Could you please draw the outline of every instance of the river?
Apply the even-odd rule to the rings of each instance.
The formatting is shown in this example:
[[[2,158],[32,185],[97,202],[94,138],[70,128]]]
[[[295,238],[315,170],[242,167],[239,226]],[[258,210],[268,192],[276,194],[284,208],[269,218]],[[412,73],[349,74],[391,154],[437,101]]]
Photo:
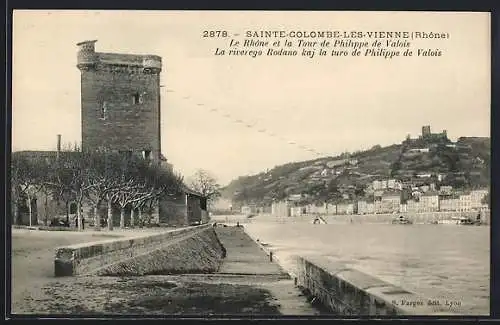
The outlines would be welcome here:
[[[428,225],[424,224],[404,225],[380,224],[313,224],[309,222],[273,222],[265,221],[261,218],[254,218],[250,220],[239,219],[251,236],[270,246],[280,259],[286,263],[292,255],[320,255],[377,277],[430,299],[449,300],[459,301],[461,305],[460,313],[466,315],[489,315],[490,285],[490,226]],[[221,218],[220,222],[225,222],[228,218]]]

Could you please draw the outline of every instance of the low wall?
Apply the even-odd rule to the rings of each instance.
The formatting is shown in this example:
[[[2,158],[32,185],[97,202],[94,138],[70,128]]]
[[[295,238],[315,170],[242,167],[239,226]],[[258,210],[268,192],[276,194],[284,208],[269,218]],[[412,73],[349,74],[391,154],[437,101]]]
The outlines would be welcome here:
[[[325,306],[337,314],[344,315],[457,315],[449,306],[445,306],[446,302],[423,298],[413,293],[351,268],[347,268],[339,264],[322,257],[313,256],[309,257],[300,257],[296,258],[296,270],[297,284],[305,288]]]
[[[309,294],[317,299],[327,308],[337,315],[354,316],[393,315],[417,315],[421,316],[434,315],[458,315],[457,310],[453,310],[451,306],[447,306],[445,301],[440,301],[425,298],[372,276],[329,260],[323,256],[295,256],[291,259],[281,258],[278,254],[255,239],[249,232],[245,231],[261,248],[269,256],[271,261],[278,263],[295,281],[296,285],[300,286],[307,290]]]
[[[224,250],[217,237],[212,225],[202,225],[200,226],[178,229],[158,234],[116,239],[74,245],[56,249],[55,262],[55,276],[69,276],[94,274],[105,275],[131,275],[206,272],[213,272],[217,270],[224,254]]]

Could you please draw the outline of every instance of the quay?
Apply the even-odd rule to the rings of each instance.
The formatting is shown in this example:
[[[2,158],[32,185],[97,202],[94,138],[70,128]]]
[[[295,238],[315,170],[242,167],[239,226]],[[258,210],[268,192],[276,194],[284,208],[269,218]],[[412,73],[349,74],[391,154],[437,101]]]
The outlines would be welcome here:
[[[53,261],[52,275],[46,274],[42,285],[24,287],[15,281],[13,292],[23,287],[24,292],[13,301],[13,313],[40,314],[104,315],[113,314],[141,316],[148,315],[214,316],[277,315],[456,315],[461,309],[429,304],[428,299],[349,265],[334,260],[325,255],[311,254],[298,251],[286,256],[266,239],[262,242],[255,235],[255,228],[250,232],[237,221],[236,225],[211,224],[132,235],[123,232],[121,237],[93,242],[84,242],[57,248],[54,255],[39,256],[38,264],[47,264],[41,269],[48,270]],[[16,259],[13,273],[16,274]],[[413,302],[405,306],[404,301]]]
[[[123,273],[122,275],[104,276],[90,272],[93,267],[97,268],[96,264],[83,261],[94,259],[90,255],[82,259],[81,264],[86,265],[88,273],[72,276],[56,277],[48,272],[54,267],[53,255],[48,254],[52,247],[45,247],[43,253],[29,259],[16,257],[16,242],[32,234],[36,237],[50,236],[57,232],[19,231],[14,235],[13,281],[13,291],[12,312],[16,314],[46,314],[98,315],[111,314],[148,316],[169,314],[186,316],[239,315],[319,315],[321,310],[315,309],[290,277],[278,264],[271,262],[266,254],[244,231],[242,227],[226,227],[222,226],[214,228],[210,225],[201,232],[215,232],[225,249],[225,256],[215,272],[203,273],[192,270],[182,274],[162,274],[158,272],[141,276]],[[196,261],[207,261],[206,256],[200,256],[201,251],[192,251],[193,242],[181,241],[177,236],[177,244],[184,244],[183,251],[190,253],[184,255],[169,251],[171,259],[176,261],[178,266],[184,265],[182,260],[189,258],[197,266]],[[21,277],[16,277],[17,269],[23,263],[41,281],[37,281],[40,285],[27,286],[20,283]],[[122,238],[67,246],[66,250],[71,248],[94,247],[101,243],[117,246],[117,241],[127,241],[131,238],[144,238],[123,234]],[[123,256],[107,254],[108,262],[116,258],[116,262],[123,260]],[[82,240],[94,239],[89,235],[80,235]],[[204,238],[199,241],[205,245],[210,243]],[[34,262],[43,267],[36,268]],[[23,249],[24,254],[28,254],[27,249]],[[147,236],[159,236],[155,233]]]

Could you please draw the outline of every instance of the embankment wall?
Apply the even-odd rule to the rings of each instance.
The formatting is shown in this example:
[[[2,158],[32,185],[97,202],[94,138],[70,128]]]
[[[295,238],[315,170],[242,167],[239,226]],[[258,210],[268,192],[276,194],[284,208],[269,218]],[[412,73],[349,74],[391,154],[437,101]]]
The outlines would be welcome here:
[[[55,269],[55,276],[68,276],[96,274],[101,275],[136,275],[182,273],[204,273],[217,271],[224,255],[224,250],[211,225],[202,225],[194,227],[189,227],[152,235],[146,235],[130,238],[124,238],[73,245],[56,249],[54,265]]]
[[[346,315],[455,315],[456,311],[450,306],[446,306],[445,302],[425,298],[372,276],[351,268],[347,268],[340,264],[318,256],[305,257],[297,256],[297,284],[305,288],[324,305],[337,314]]]
[[[387,282],[352,268],[348,268],[336,262],[331,261],[323,256],[295,256],[291,259],[282,258],[270,248],[263,245],[247,232],[250,237],[264,250],[271,260],[277,263],[293,277],[297,285],[303,288],[312,296],[319,300],[324,306],[337,315],[365,315],[369,316],[384,315],[457,315],[456,306],[447,306],[445,302],[423,297]]]

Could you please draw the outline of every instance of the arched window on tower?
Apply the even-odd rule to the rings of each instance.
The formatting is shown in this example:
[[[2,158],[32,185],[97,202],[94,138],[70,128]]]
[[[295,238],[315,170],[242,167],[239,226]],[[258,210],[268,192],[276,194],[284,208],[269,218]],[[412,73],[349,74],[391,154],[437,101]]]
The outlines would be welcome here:
[[[138,93],[134,93],[132,97],[132,101],[134,105],[141,104],[143,103],[143,95],[141,93],[137,92]]]
[[[107,102],[104,101],[101,106],[100,111],[100,118],[104,120],[107,119]]]

